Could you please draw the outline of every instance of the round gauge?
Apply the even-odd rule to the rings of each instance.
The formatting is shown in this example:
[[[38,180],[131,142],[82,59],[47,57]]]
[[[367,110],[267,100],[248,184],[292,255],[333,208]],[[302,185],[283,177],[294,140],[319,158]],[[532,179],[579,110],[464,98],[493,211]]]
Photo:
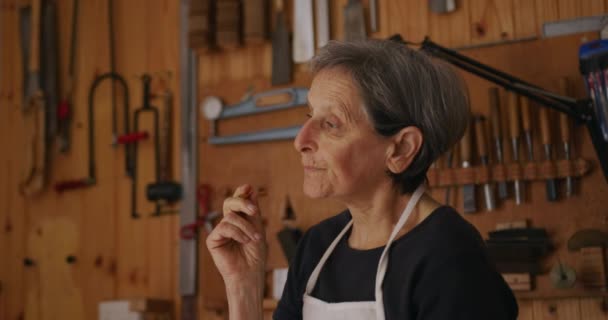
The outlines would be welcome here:
[[[576,280],[576,274],[574,270],[570,267],[560,262],[560,263],[554,265],[550,272],[550,278],[551,282],[555,288],[571,288],[574,284]]]
[[[214,96],[207,96],[201,103],[200,107],[203,114],[206,119],[210,120],[214,120],[218,119],[221,113],[222,109],[222,102],[218,97]]]

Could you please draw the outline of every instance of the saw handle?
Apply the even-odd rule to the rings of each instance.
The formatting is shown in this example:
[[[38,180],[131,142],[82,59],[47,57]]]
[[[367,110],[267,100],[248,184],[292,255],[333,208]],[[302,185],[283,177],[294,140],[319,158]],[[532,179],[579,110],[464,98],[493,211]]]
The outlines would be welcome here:
[[[133,143],[150,138],[148,132],[143,131],[145,132],[138,132],[122,135],[118,137],[117,142],[119,144],[128,144]]]
[[[70,180],[57,183],[54,187],[55,191],[59,193],[66,191],[84,188],[89,186],[92,183],[87,179],[81,179],[79,180]]]

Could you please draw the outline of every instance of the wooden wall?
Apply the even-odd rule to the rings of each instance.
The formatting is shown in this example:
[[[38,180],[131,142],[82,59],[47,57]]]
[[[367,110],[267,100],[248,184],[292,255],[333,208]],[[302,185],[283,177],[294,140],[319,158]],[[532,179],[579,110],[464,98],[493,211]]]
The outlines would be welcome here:
[[[178,221],[176,216],[135,220],[130,219],[130,182],[124,175],[124,150],[110,148],[110,85],[103,85],[98,92],[96,102],[98,185],[89,189],[57,194],[50,190],[35,198],[23,198],[17,190],[23,159],[21,114],[21,61],[18,37],[18,6],[26,0],[0,0],[0,191],[0,319],[96,319],[98,301],[143,296],[177,300]],[[543,22],[607,12],[608,0],[461,0],[456,12],[441,17],[428,12],[425,1],[379,0],[380,30],[374,37],[385,37],[398,32],[410,41],[419,41],[427,34],[437,43],[453,48],[540,36],[539,29]],[[301,227],[307,227],[340,210],[340,205],[329,201],[311,202],[302,195],[299,157],[290,142],[283,142],[219,147],[207,145],[208,123],[201,117],[199,182],[209,184],[214,188],[213,209],[219,211],[224,193],[242,183],[249,182],[268,191],[260,203],[267,220],[270,247],[269,268],[287,266],[275,238],[288,195]],[[178,1],[162,0],[114,1],[117,70],[127,78],[131,92],[131,111],[141,104],[141,84],[138,76],[145,72],[154,74],[153,92],[161,89],[157,74],[170,70],[174,76],[168,82],[173,91],[178,89]],[[497,222],[524,217],[530,218],[534,225],[548,228],[560,249],[574,228],[597,226],[606,229],[605,195],[608,188],[600,173],[586,133],[579,128],[575,142],[577,155],[593,162],[594,170],[580,181],[577,196],[554,204],[545,202],[542,182],[531,184],[526,205],[515,207],[510,199],[497,212],[466,216],[484,233]],[[51,182],[82,176],[87,170],[87,143],[86,99],[93,76],[109,70],[107,0],[81,0],[76,102],[72,152],[66,156],[53,152]],[[555,91],[559,77],[568,76],[578,80],[576,51],[582,36],[567,37],[464,50],[465,54]],[[267,44],[200,54],[199,62],[199,99],[209,95],[218,95],[227,103],[238,102],[251,85],[256,92],[270,88],[271,45]],[[546,277],[540,277],[538,293],[520,297],[521,319],[606,319],[598,297],[578,297],[582,291],[559,292],[551,289]],[[225,314],[217,309],[223,305],[221,282],[201,242],[200,319],[222,318]],[[305,112],[302,108],[283,112],[224,122],[219,125],[220,135],[302,123]],[[59,1],[62,85],[67,73],[69,23],[72,1]],[[471,93],[472,107],[476,112],[487,113],[486,83],[465,74]],[[139,167],[142,185],[152,179],[152,150],[149,143],[141,143]],[[332,1],[332,38],[342,38],[341,8],[347,0]],[[293,85],[307,85],[311,82],[304,66],[297,66]],[[138,201],[143,212],[153,210],[140,191]],[[65,257],[72,254],[78,258],[74,265],[66,264]],[[34,267],[24,267],[23,260],[26,256],[35,261]],[[174,145],[179,147],[179,130],[176,120]],[[564,260],[574,263],[577,258],[562,251]],[[546,260],[549,268],[557,259],[553,255]],[[433,192],[442,199],[442,189]],[[174,173],[179,178],[179,167],[174,167]],[[179,94],[173,104],[179,107]]]

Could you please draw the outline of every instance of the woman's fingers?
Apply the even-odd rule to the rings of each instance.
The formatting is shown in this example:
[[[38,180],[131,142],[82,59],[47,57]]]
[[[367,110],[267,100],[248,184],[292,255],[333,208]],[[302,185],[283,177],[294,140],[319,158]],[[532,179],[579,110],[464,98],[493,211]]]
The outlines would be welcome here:
[[[251,200],[238,197],[230,197],[225,200],[223,204],[223,209],[224,215],[230,212],[235,212],[233,213],[241,212],[246,214],[252,216],[256,215],[258,211],[258,207]]]
[[[243,244],[251,241],[251,238],[246,235],[240,228],[228,222],[221,221],[209,236],[207,240],[209,249],[211,249],[222,246],[229,240],[233,240]]]
[[[241,216],[233,212],[229,212],[224,216],[223,221],[224,221],[233,225],[240,229],[244,233],[252,240],[259,240],[260,236],[261,236],[252,223]]]

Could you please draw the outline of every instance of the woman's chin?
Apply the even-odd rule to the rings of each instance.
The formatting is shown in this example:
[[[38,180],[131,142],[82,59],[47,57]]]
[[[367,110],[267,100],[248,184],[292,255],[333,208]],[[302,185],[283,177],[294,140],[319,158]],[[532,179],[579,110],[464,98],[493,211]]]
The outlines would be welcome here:
[[[310,184],[305,182],[303,186],[303,191],[306,196],[312,199],[321,199],[326,198],[329,196],[329,192],[322,187],[317,185]]]

